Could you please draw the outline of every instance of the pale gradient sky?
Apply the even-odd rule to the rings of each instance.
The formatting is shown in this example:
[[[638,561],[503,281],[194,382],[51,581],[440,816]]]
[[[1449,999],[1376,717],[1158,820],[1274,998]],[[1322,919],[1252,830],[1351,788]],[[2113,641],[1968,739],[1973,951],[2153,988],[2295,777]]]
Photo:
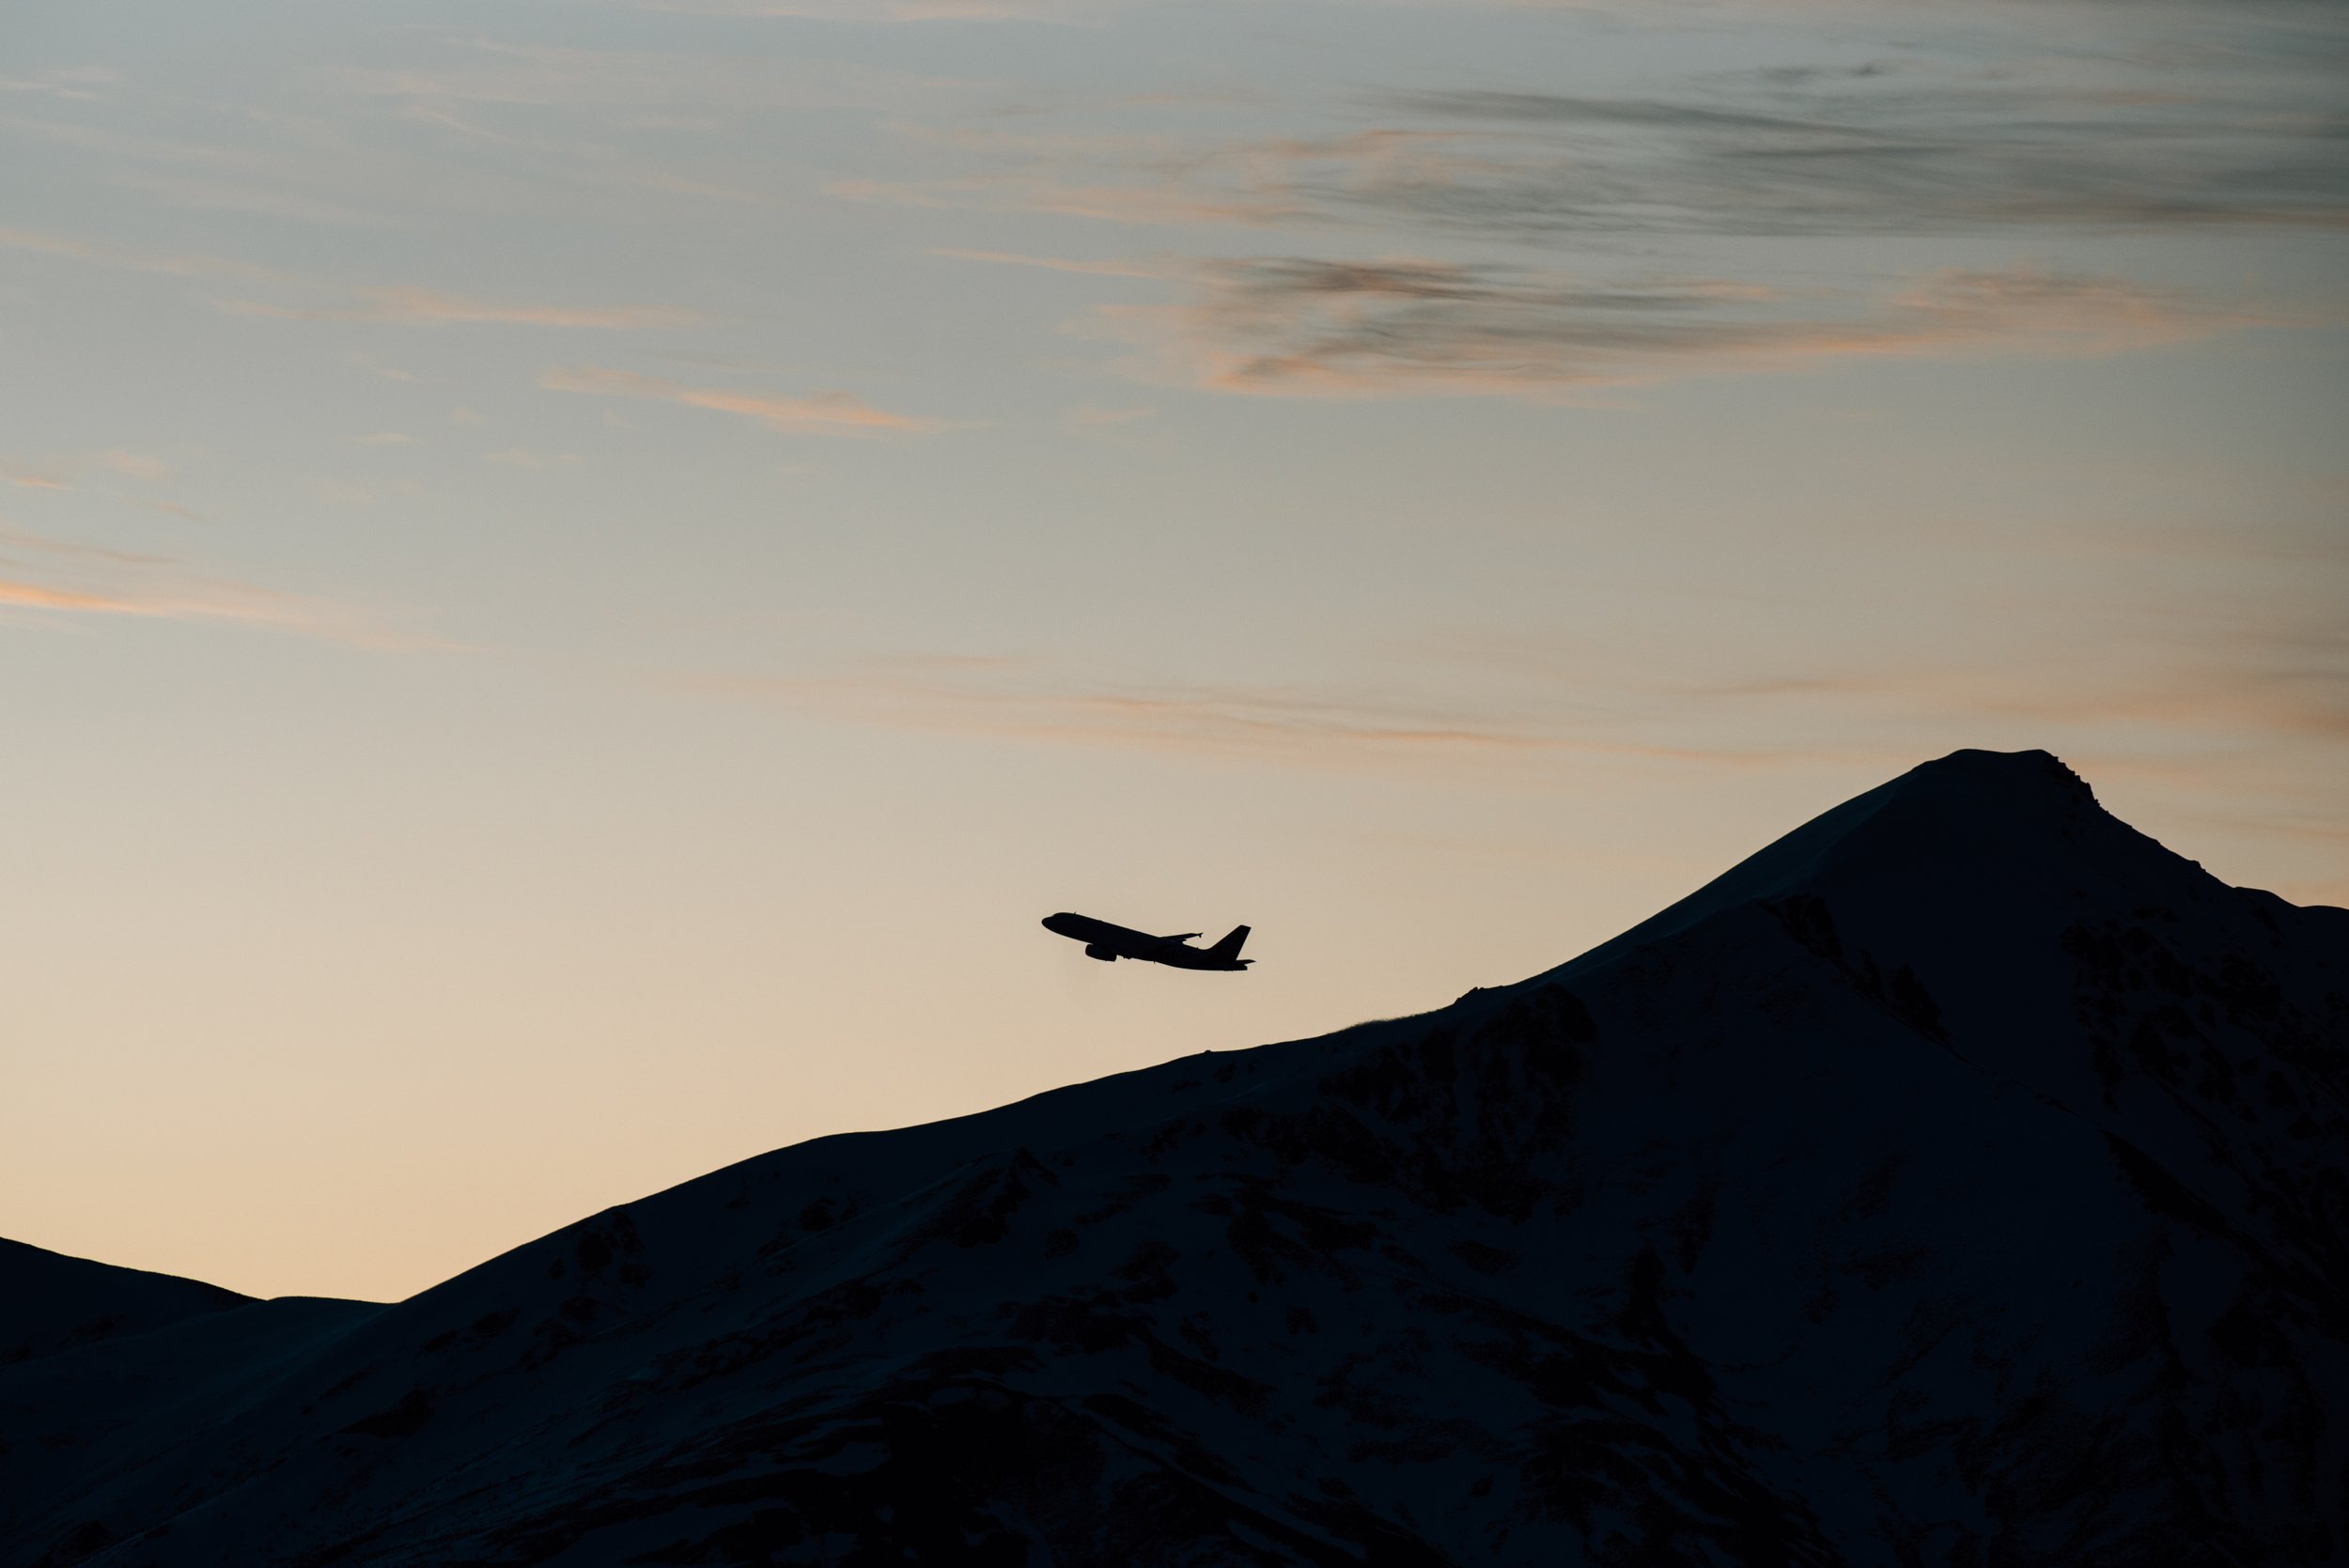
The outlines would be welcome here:
[[[1306,1035],[1532,974],[1630,924],[1820,809],[1956,746],[2055,750],[2122,815],[2232,880],[2349,904],[2349,7],[2333,0],[1033,0],[17,1],[0,11],[0,1235],[257,1292],[399,1296],[587,1212],[804,1137],[948,1116],[1182,1053]],[[1167,931],[1256,925],[1245,977],[1094,964],[1034,923],[1062,908]]]

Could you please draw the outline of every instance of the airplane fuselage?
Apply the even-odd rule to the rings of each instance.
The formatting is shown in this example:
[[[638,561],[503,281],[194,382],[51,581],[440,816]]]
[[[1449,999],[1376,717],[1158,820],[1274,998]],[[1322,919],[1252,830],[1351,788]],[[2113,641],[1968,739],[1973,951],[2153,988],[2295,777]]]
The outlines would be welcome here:
[[[1045,918],[1041,924],[1055,934],[1085,943],[1086,955],[1104,961],[1126,958],[1192,970],[1236,971],[1247,969],[1252,961],[1237,956],[1250,927],[1239,926],[1210,949],[1190,947],[1187,939],[1201,933],[1190,933],[1168,937],[1156,936],[1080,914],[1062,912]]]

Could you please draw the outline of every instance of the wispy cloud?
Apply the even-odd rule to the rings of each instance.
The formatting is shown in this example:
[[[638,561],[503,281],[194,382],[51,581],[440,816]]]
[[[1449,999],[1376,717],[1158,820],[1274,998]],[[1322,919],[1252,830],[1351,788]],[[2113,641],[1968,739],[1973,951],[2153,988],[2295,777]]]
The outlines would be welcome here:
[[[671,682],[680,690],[894,728],[955,731],[1058,743],[1145,749],[1346,768],[1421,758],[1489,766],[1589,754],[1735,765],[1903,754],[1933,735],[1980,734],[1985,722],[2069,737],[2125,757],[2130,732],[2210,744],[2233,737],[2299,735],[2335,745],[2349,744],[2349,669],[2341,666],[2166,669],[2160,681],[2101,670],[2036,685],[2002,669],[1926,666],[1728,681],[1650,676],[1601,694],[1588,690],[1510,707],[1503,702],[1354,693],[1277,683],[1100,683],[1023,660],[875,660],[847,673],[807,677],[696,675]],[[1772,724],[1731,726],[1698,722],[1719,707],[1774,715]],[[1688,740],[1660,739],[1657,731],[1688,734]]]
[[[1321,110],[1353,126],[1315,135],[1019,134],[979,130],[918,132],[935,146],[923,180],[841,180],[826,188],[837,196],[921,206],[1033,211],[1155,225],[1423,225],[1460,235],[1534,241],[1660,235],[1772,236],[2064,234],[2349,226],[2349,145],[2339,113],[2340,63],[2349,46],[2339,6],[2304,4],[2308,31],[2192,25],[2186,10],[2132,6],[2127,28],[2098,27],[2081,47],[2038,50],[2017,34],[2012,62],[1981,66],[1981,39],[1934,54],[1930,30],[1881,61],[1714,73],[1641,92],[1607,96],[1491,85],[1376,91]],[[2025,14],[1977,8],[1991,31]]]
[[[682,691],[893,728],[965,733],[1050,743],[1136,750],[1341,770],[1424,765],[1517,768],[1577,754],[1763,766],[1791,759],[1792,751],[1651,742],[1595,723],[1564,722],[1555,711],[1500,712],[1487,706],[1427,697],[1381,696],[1279,684],[1105,682],[1075,676],[1029,660],[983,657],[875,660],[845,672],[813,677],[691,676],[670,682]]]
[[[116,613],[157,613],[141,609],[131,601],[8,579],[0,578],[0,605],[53,610],[65,610]]]
[[[412,382],[418,379],[413,373],[378,362],[366,355],[354,353],[347,356],[348,362],[356,366],[384,379],[396,381]]]
[[[58,539],[0,527],[0,557],[12,553],[22,560],[28,551],[39,557],[80,563],[101,563],[108,566],[167,567],[175,564],[166,556]]]
[[[2274,319],[2114,280],[2028,269],[1944,271],[1877,295],[1791,294],[1729,279],[1575,280],[1491,266],[1402,260],[1358,262],[1274,257],[1199,264],[1194,299],[1180,306],[1104,307],[1097,316],[1112,331],[1152,343],[1174,374],[1219,390],[1318,396],[1371,396],[1423,392],[1539,395],[1555,390],[1738,370],[1785,369],[1833,359],[1994,351],[2092,355],[2200,336],[2223,327]]]
[[[1995,539],[1977,530],[1937,537],[1910,536],[1872,567],[1845,557],[1856,586],[1878,570],[1909,580],[1946,573],[1954,584],[1938,607],[1918,598],[1920,613],[2000,629],[1997,638],[1875,635],[1856,645],[1828,629],[1814,585],[1786,585],[1717,604],[1710,639],[1651,632],[1644,612],[1574,631],[1479,629],[1414,637],[1385,651],[1432,682],[1537,706],[1573,699],[1634,722],[1642,734],[1767,734],[1808,744],[1862,734],[1913,748],[1938,743],[2046,745],[2151,772],[2295,756],[2349,759],[2349,641],[2338,611],[2349,583],[2349,551],[2269,548],[2232,526],[2200,529],[2201,551],[2166,526],[2140,531],[2152,552],[2123,579],[2108,554],[2133,546],[2108,540],[2098,555],[2081,558],[2061,528]],[[2214,574],[2212,556],[2227,557],[2234,569]]]
[[[31,78],[0,78],[0,93],[31,93],[81,101],[96,101],[105,96],[105,90],[119,84],[120,74],[110,68],[94,65],[54,69]]]
[[[1143,374],[1221,390],[1338,396],[1439,391],[1556,396],[1563,389],[1871,358],[1975,353],[2100,354],[2195,338],[2230,327],[2331,318],[2313,308],[2197,298],[2096,269],[1982,264],[1979,245],[1947,254],[1966,260],[1889,286],[1856,245],[1793,258],[1752,240],[2028,237],[2063,245],[2109,234],[2349,227],[2349,147],[2333,92],[2349,33],[2295,58],[2287,35],[2136,26],[1991,68],[1980,47],[1937,53],[1916,42],[1871,61],[1708,73],[1663,89],[1607,96],[1487,86],[1375,91],[1349,101],[1375,123],[1321,134],[1235,136],[977,128],[924,131],[937,173],[918,181],[835,181],[830,193],[858,200],[1056,214],[1163,227],[1285,229],[1300,237],[1266,256],[1112,264],[1168,278],[1181,293],[1168,303],[1097,305],[1080,326],[1152,346]],[[1330,240],[1347,231],[1411,235],[1413,255],[1346,258]],[[1079,273],[1103,265],[1015,252],[961,250],[943,255]],[[1529,267],[1526,245],[1580,257],[1574,272]],[[1639,253],[1708,258],[1626,273],[1623,257]]]
[[[67,613],[119,616],[175,621],[219,621],[241,623],[368,646],[415,645],[409,641],[367,629],[334,608],[229,582],[191,582],[169,587],[111,591],[79,589],[11,576],[0,576],[0,607]]]
[[[2298,735],[2349,744],[2349,660],[2299,662],[2264,660],[2232,662],[2212,659],[2205,648],[2199,659],[2168,662],[2155,680],[2144,672],[2084,671],[2060,680],[2032,682],[2015,678],[2012,672],[1950,667],[1798,675],[1690,686],[1686,696],[1741,704],[1830,706],[1885,715],[1933,713],[2014,721],[2069,730],[2144,726],[2212,738],[2241,734]]]
[[[507,448],[484,454],[481,460],[505,466],[535,470],[546,470],[580,464],[583,459],[579,454],[542,451],[527,448]]]
[[[170,476],[170,464],[155,454],[115,448],[93,452],[53,454],[34,461],[0,462],[0,482],[31,490],[71,491],[79,481],[102,469],[147,485],[160,484]]]
[[[352,92],[344,89],[327,102],[288,109],[283,97],[270,94],[236,104],[231,114],[202,114],[209,105],[184,98],[148,104],[132,124],[153,127],[162,114],[173,124],[155,132],[112,128],[94,114],[49,120],[0,112],[0,133],[38,138],[78,163],[74,177],[86,185],[139,192],[164,207],[264,215],[344,228],[386,228],[429,217],[445,220],[453,214],[506,215],[551,210],[562,201],[546,167],[517,172],[507,160],[423,157],[403,139],[355,133],[353,109],[365,110]],[[608,165],[599,168],[606,189],[619,174]],[[554,178],[578,179],[580,172],[565,170]]]
[[[843,391],[821,391],[801,397],[689,385],[619,369],[584,365],[549,369],[539,377],[538,386],[551,390],[664,401],[747,418],[780,432],[859,435],[935,431],[951,427],[947,423],[890,412]]]
[[[939,209],[971,209],[1032,212],[1088,218],[1132,225],[1188,226],[1202,225],[1262,225],[1301,216],[1300,209],[1272,194],[1225,195],[1166,185],[1105,183],[1081,184],[1039,175],[994,175],[922,181],[833,180],[823,183],[823,194],[845,200]]]
[[[271,282],[301,282],[281,271],[232,259],[196,253],[157,253],[65,235],[12,228],[0,228],[0,248],[21,250],[113,269],[167,275],[213,275]]]
[[[1319,193],[1325,202],[1397,213],[1455,228],[1513,236],[1677,232],[1734,235],[1818,235],[2162,231],[2249,226],[2349,226],[2349,144],[2312,85],[2274,75],[2259,92],[2226,77],[2093,82],[2056,78],[1962,81],[1911,70],[1728,79],[1685,97],[1595,98],[1517,91],[1466,90],[1392,93],[1376,101],[1386,112],[1474,132],[1456,158]]]
[[[0,608],[64,616],[103,616],[174,621],[239,623],[365,646],[393,648],[440,645],[405,634],[346,607],[194,571],[171,557],[0,529]]]
[[[1015,132],[994,128],[914,131],[929,149],[925,163],[949,166],[954,159],[980,165],[972,172],[906,181],[834,180],[822,189],[843,199],[931,208],[1032,212],[1160,227],[1315,225],[1358,221],[1345,205],[1351,196],[1384,186],[1413,187],[1448,177],[1454,147],[1473,140],[1472,133],[1447,127],[1380,127],[1320,135],[1201,139],[1101,132]],[[1053,264],[1003,253],[964,253],[988,259]]]
[[[394,222],[388,213],[341,198],[313,194],[283,184],[180,171],[138,169],[117,172],[112,182],[156,197],[171,206],[208,211],[255,214],[344,227],[387,227]]]
[[[592,306],[486,301],[459,293],[415,286],[349,286],[210,255],[154,253],[79,238],[27,230],[0,228],[0,246],[111,269],[171,276],[223,277],[265,283],[296,296],[296,303],[246,300],[218,301],[218,308],[235,314],[292,319],[426,325],[485,324],[618,331],[692,327],[707,321],[700,313],[677,307],[644,305]],[[353,361],[393,380],[413,380],[412,375],[361,359]]]
[[[151,455],[113,448],[101,454],[100,460],[109,469],[147,483],[159,483],[169,475],[169,467],[163,460]]]
[[[831,109],[935,108],[968,96],[970,83],[833,60],[656,50],[611,50],[475,38],[446,39],[446,53],[429,64],[397,67],[339,67],[324,80],[336,92],[429,107],[444,115],[453,103],[526,111],[577,109],[735,115]],[[502,136],[496,129],[464,118],[452,128],[479,136]]]
[[[305,319],[423,324],[479,323],[602,330],[635,330],[699,325],[705,318],[696,312],[672,307],[646,306],[584,307],[492,303],[423,287],[353,287],[354,305],[329,307],[302,307],[241,301],[223,302],[220,307],[232,313]]]
[[[1166,264],[1131,261],[1091,261],[992,251],[940,248],[931,253],[943,257],[1003,265],[1011,265],[1072,273],[1129,278],[1157,279],[1167,276],[1170,270]]]
[[[1112,0],[638,0],[640,9],[711,16],[815,20],[870,23],[1070,21],[1109,9]]]
[[[1536,783],[1577,760],[1604,758],[1757,767],[1797,762],[1899,763],[1957,745],[2046,746],[2146,776],[2213,776],[2279,757],[2349,757],[2349,636],[2337,625],[2344,557],[2256,559],[2229,588],[2190,567],[2120,593],[2094,562],[2071,562],[2036,536],[1996,546],[1957,538],[1900,555],[1902,576],[1950,565],[1952,579],[1983,581],[1982,552],[2021,553],[2030,568],[1987,574],[2031,583],[2030,601],[1964,604],[1963,589],[1938,612],[1975,615],[2003,630],[1978,647],[1931,634],[1855,644],[1800,629],[1820,601],[1816,585],[1784,585],[1714,607],[1715,633],[1691,639],[1686,618],[1637,613],[1574,629],[1479,628],[1420,632],[1348,651],[1348,681],[1178,677],[1111,671],[1099,660],[960,654],[869,659],[808,674],[694,675],[669,683],[683,691],[867,725],[1337,770],[1437,767],[1492,783]],[[2337,820],[2326,801],[2303,801],[2296,819]]]

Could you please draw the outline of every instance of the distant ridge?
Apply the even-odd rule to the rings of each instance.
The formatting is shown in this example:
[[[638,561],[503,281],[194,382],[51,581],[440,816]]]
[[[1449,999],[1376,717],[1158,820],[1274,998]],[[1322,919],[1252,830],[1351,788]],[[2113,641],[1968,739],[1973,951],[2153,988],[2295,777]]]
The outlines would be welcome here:
[[[1626,934],[1533,979],[1319,1039],[1185,1058],[951,1122],[798,1144],[582,1220],[399,1304],[251,1302],[0,1369],[0,1568],[558,1563],[1115,1565],[2065,1564],[2071,1568],[2349,1562],[2349,914],[2229,887],[2101,810],[2085,783],[2045,753],[1957,752],[1829,811]]]
[[[53,1252],[19,1242],[0,1239],[0,1365],[23,1361],[121,1335],[144,1332],[195,1315],[223,1311],[247,1303],[250,1298],[217,1286],[168,1275],[114,1266]]]

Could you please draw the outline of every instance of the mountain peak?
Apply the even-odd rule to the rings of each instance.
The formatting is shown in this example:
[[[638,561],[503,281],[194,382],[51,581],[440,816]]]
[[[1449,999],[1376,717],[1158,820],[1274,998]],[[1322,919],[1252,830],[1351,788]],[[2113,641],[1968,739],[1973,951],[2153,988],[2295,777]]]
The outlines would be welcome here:
[[[1921,764],[1853,800],[1853,805],[1881,798],[1881,806],[1896,804],[1997,820],[2010,831],[2056,826],[2087,812],[2103,812],[2092,789],[2081,776],[2044,749],[2007,753],[1968,748]]]
[[[1978,748],[1961,748],[1943,756],[1919,764],[1892,783],[1925,776],[1958,774],[2016,787],[2051,784],[2093,796],[2084,779],[2044,748],[2006,753]]]
[[[2209,881],[2196,867],[2106,813],[2082,777],[2044,749],[2007,753],[1968,748],[1921,764],[1814,817],[1648,920],[1540,978],[1561,978],[1643,945],[1672,937],[1735,908],[1838,891],[1867,904],[1904,903],[1951,918],[1992,918],[1991,906],[2040,902],[2051,889],[2120,879],[2134,886],[2182,873]],[[2108,862],[2091,876],[2075,863],[2084,857]]]

